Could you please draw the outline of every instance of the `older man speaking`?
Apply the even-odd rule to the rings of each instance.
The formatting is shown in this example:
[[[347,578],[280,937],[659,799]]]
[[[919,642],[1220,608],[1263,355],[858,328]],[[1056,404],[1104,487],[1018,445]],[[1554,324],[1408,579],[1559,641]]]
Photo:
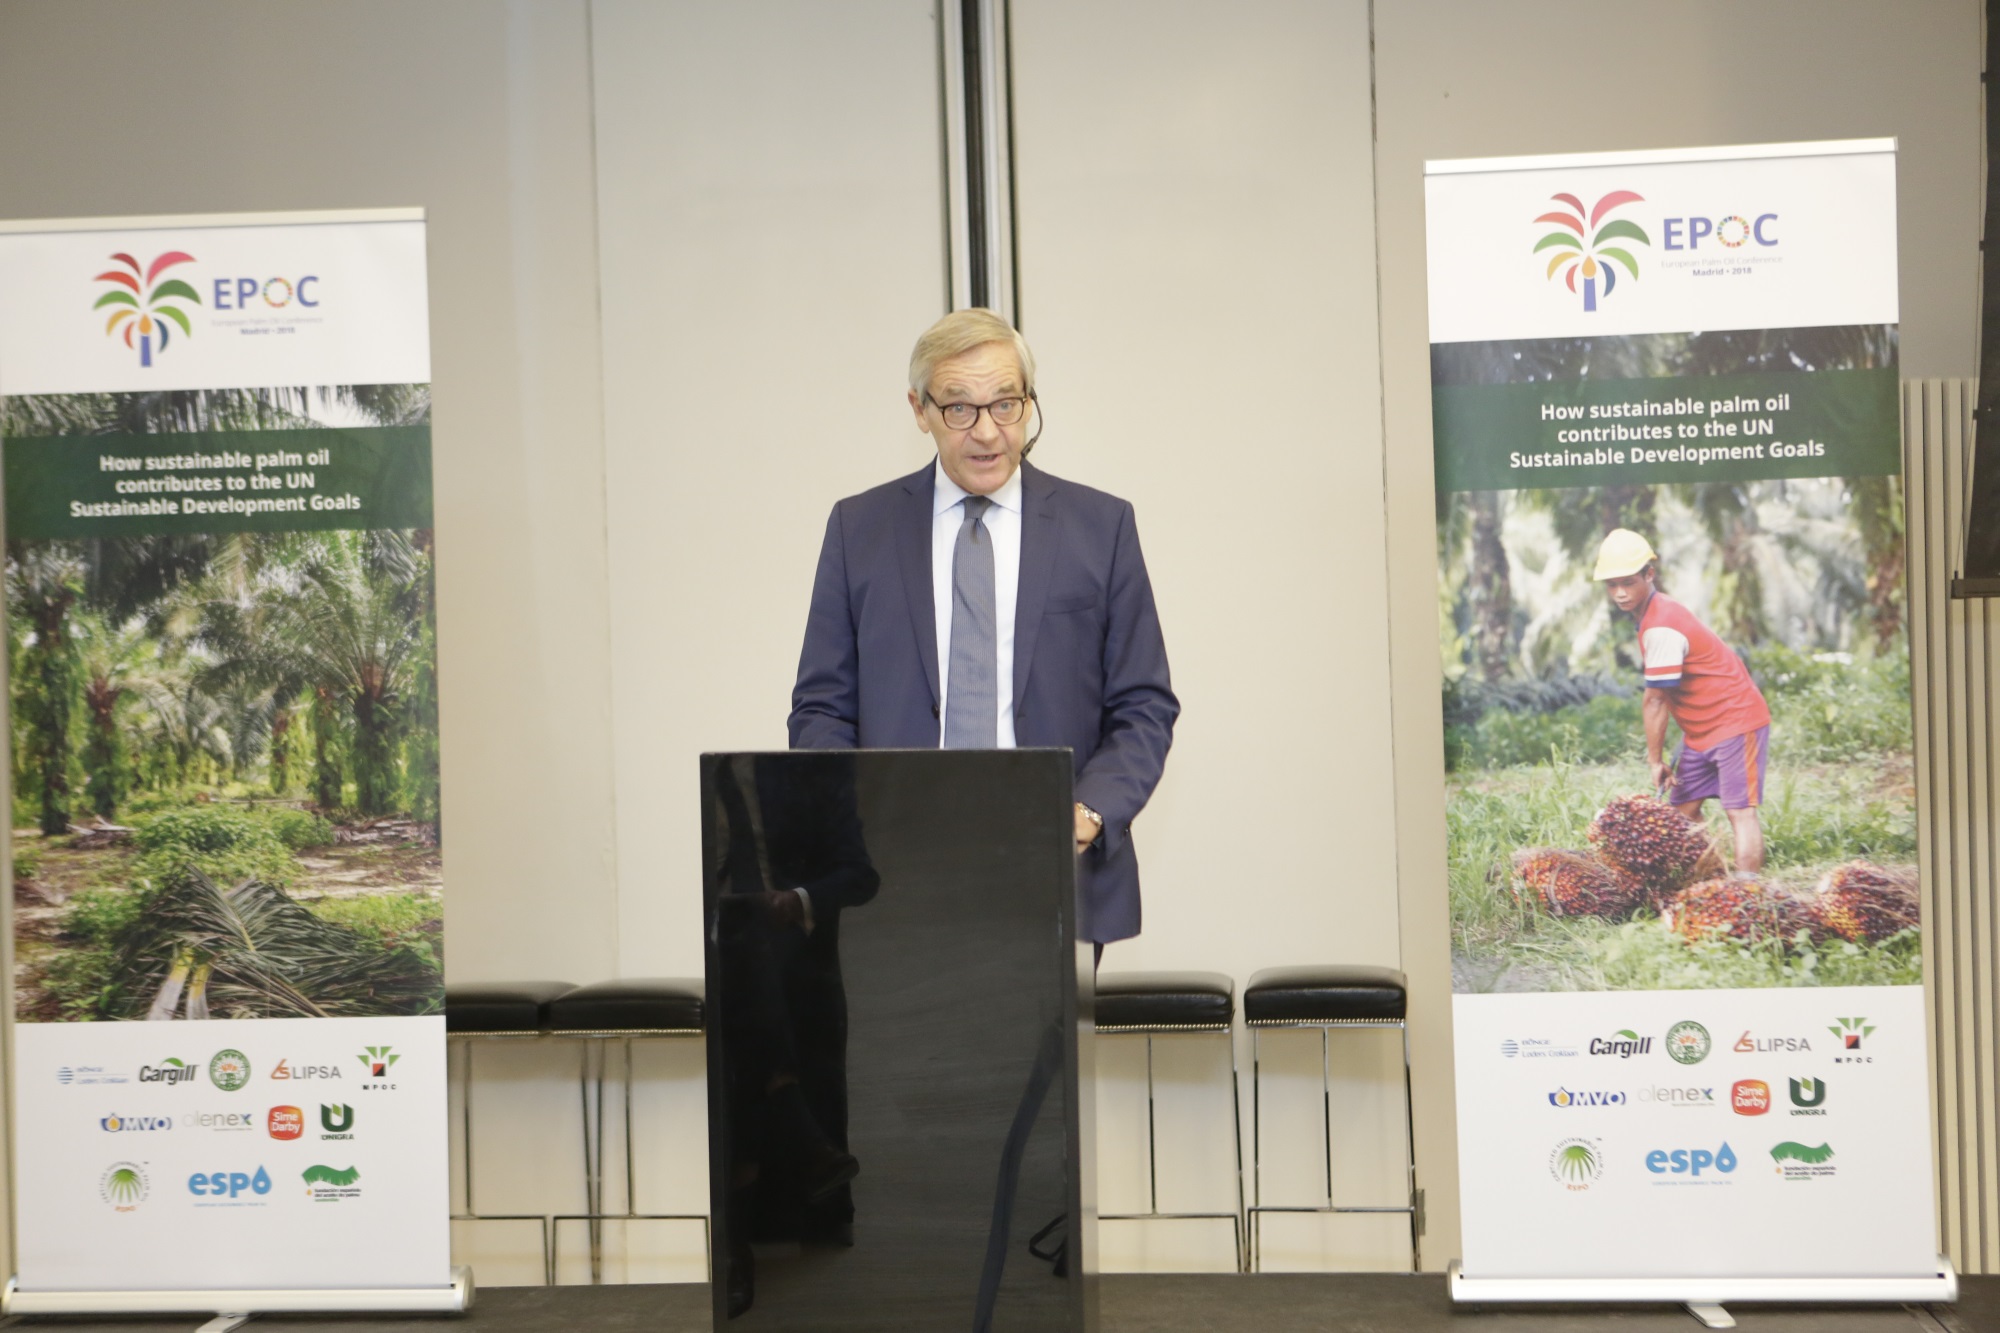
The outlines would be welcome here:
[[[788,724],[794,748],[1067,746],[1074,752],[1079,936],[1102,944],[1137,935],[1141,925],[1138,868],[1129,829],[1160,780],[1178,711],[1155,605],[1130,503],[1043,472],[1024,460],[1041,432],[1032,353],[1019,333],[990,310],[968,309],[945,316],[919,338],[911,356],[908,400],[919,429],[932,438],[938,457],[916,473],[838,502],[827,524]]]

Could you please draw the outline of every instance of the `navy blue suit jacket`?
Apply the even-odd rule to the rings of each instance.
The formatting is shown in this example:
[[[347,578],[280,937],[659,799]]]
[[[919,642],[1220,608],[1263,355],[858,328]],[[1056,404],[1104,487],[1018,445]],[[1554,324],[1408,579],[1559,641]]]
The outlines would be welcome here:
[[[1068,747],[1073,751],[1075,798],[1104,816],[1102,834],[1078,862],[1079,936],[1102,943],[1135,936],[1140,929],[1139,875],[1129,828],[1160,780],[1179,708],[1130,503],[1091,488],[1059,480],[1024,462],[1022,538],[1013,666],[1014,719],[1018,745]],[[936,748],[940,739],[940,699],[932,573],[934,467],[931,463],[916,473],[838,502],[831,513],[820,557],[788,724],[793,748]]]

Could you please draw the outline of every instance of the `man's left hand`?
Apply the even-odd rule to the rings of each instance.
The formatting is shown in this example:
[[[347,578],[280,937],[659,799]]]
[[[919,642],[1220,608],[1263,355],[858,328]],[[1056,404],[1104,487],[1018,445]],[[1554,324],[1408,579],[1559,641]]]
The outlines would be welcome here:
[[[1077,854],[1083,853],[1101,833],[1101,826],[1097,821],[1090,818],[1080,805],[1074,810],[1074,835]]]
[[[761,905],[767,921],[774,927],[789,927],[802,928],[804,924],[804,908],[798,894],[788,890],[766,890],[761,895]]]

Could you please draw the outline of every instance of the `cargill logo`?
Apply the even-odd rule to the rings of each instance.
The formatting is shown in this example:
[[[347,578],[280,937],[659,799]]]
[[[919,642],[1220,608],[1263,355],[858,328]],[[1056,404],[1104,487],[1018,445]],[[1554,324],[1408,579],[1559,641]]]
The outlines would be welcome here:
[[[1618,189],[1602,196],[1589,208],[1574,194],[1558,193],[1551,198],[1565,207],[1536,217],[1536,224],[1552,224],[1556,229],[1545,234],[1533,247],[1534,252],[1552,251],[1544,276],[1552,281],[1561,271],[1567,290],[1582,297],[1584,312],[1595,312],[1600,297],[1609,297],[1617,282],[1617,268],[1622,266],[1634,281],[1639,275],[1637,261],[1629,249],[1611,242],[1627,241],[1650,246],[1648,235],[1638,224],[1624,217],[1605,221],[1606,215],[1627,204],[1642,201],[1642,195]]]
[[[179,276],[160,277],[168,269],[193,261],[193,256],[176,250],[163,253],[143,267],[133,255],[120,252],[110,257],[118,265],[97,275],[94,281],[108,285],[93,305],[93,310],[112,309],[105,326],[106,336],[121,337],[125,345],[139,354],[141,367],[151,367],[155,350],[163,352],[170,343],[170,326],[177,325],[185,336],[191,336],[192,328],[186,311],[174,302],[200,303],[199,293]]]

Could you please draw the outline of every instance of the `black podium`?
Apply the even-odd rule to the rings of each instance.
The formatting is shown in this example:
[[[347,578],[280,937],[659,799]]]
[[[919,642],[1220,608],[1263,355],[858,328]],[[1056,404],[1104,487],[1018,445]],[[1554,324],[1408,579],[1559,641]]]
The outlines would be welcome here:
[[[923,750],[703,755],[702,780],[714,1316],[716,1329],[957,1333],[1096,1330],[1096,1271],[1090,1083],[1091,947],[1075,940],[1071,759],[1067,750]]]

